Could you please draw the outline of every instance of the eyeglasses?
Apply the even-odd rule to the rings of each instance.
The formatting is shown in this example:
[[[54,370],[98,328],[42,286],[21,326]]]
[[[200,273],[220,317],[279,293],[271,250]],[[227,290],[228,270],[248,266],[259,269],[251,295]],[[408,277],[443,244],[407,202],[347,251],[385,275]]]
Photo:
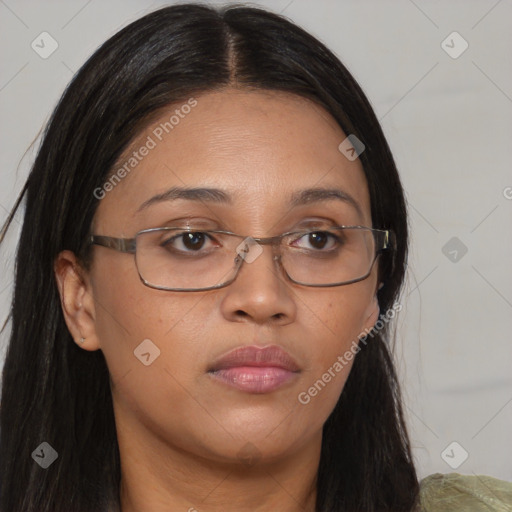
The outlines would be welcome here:
[[[141,280],[146,286],[160,290],[177,291],[201,291],[222,288],[232,283],[236,278],[243,262],[251,263],[263,252],[262,245],[272,245],[273,259],[291,282],[305,286],[330,287],[351,284],[367,278],[379,254],[386,250],[393,250],[395,239],[393,232],[361,226],[336,226],[325,229],[313,229],[289,232],[276,236],[264,238],[253,238],[221,230],[201,230],[188,227],[166,227],[146,229],[138,232],[134,238],[117,238],[106,236],[92,235],[89,243],[136,255],[135,262]]]

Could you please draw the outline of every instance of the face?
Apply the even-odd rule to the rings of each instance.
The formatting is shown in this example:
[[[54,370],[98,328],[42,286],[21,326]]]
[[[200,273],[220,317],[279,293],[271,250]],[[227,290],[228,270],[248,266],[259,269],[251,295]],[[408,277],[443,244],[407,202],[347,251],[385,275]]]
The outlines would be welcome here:
[[[146,286],[140,281],[133,255],[95,245],[91,270],[74,281],[62,262],[57,271],[68,326],[76,340],[84,336],[83,350],[103,350],[110,373],[118,435],[143,436],[149,446],[157,440],[174,450],[221,462],[236,461],[249,449],[263,460],[277,460],[320,440],[322,427],[338,400],[354,360],[341,357],[357,342],[359,333],[372,327],[377,319],[377,265],[368,278],[355,284],[324,288],[306,287],[288,281],[273,259],[269,245],[251,262],[244,262],[236,280],[225,288],[196,292],[161,291]],[[253,237],[268,237],[306,226],[362,225],[371,227],[371,213],[367,185],[359,159],[350,162],[337,148],[347,136],[325,110],[306,99],[284,93],[225,89],[196,97],[190,108],[174,105],[139,135],[114,169],[121,168],[137,150],[137,162],[115,187],[107,187],[93,221],[93,234],[128,238],[147,228],[194,223]],[[230,351],[243,346],[281,348],[296,363],[295,371],[275,370],[268,379],[277,379],[278,385],[260,388],[233,385],[233,376],[241,378],[244,371],[257,380],[267,369],[234,370],[222,374],[227,380],[209,372],[213,364]],[[156,200],[139,210],[142,204],[174,187],[200,187],[221,189],[232,199],[228,202],[186,199]],[[319,187],[340,189],[354,200],[324,199],[290,207],[290,198],[300,190]],[[331,378],[309,391],[330,368]],[[172,129],[161,127],[177,109]]]

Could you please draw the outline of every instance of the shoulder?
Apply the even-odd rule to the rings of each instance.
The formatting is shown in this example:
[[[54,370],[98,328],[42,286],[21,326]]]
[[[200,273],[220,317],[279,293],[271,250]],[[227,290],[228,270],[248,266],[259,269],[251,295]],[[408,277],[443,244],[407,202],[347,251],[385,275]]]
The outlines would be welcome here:
[[[420,512],[450,512],[454,511],[483,512],[508,512],[512,511],[512,483],[483,475],[462,475],[457,473],[443,474],[438,473],[427,476],[420,483]]]

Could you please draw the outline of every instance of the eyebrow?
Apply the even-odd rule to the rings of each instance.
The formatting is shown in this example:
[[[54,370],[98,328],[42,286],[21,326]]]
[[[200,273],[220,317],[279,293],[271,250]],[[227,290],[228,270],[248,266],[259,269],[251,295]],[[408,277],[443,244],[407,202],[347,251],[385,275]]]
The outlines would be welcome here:
[[[233,198],[227,191],[215,188],[196,187],[192,188],[186,187],[173,187],[168,190],[152,197],[141,204],[136,213],[138,213],[143,210],[154,204],[182,199],[196,201],[221,204],[233,204]],[[319,187],[300,190],[293,193],[289,201],[289,207],[295,207],[328,200],[338,200],[352,206],[362,218],[363,216],[362,211],[360,206],[357,202],[349,193],[337,188],[326,188]]]

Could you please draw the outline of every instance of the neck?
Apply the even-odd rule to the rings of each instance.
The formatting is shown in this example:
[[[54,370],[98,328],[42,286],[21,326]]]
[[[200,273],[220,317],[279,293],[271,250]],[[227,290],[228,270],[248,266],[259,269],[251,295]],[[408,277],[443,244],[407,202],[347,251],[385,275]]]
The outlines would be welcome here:
[[[321,434],[290,455],[278,460],[269,461],[261,460],[253,464],[249,461],[223,462],[206,459],[184,451],[154,438],[149,442],[133,441],[142,437],[130,435],[129,439],[118,435],[121,458],[121,483],[120,490],[121,512],[166,512],[170,510],[188,512],[265,512],[277,510],[281,512],[314,512],[316,499],[316,478],[320,456]]]

